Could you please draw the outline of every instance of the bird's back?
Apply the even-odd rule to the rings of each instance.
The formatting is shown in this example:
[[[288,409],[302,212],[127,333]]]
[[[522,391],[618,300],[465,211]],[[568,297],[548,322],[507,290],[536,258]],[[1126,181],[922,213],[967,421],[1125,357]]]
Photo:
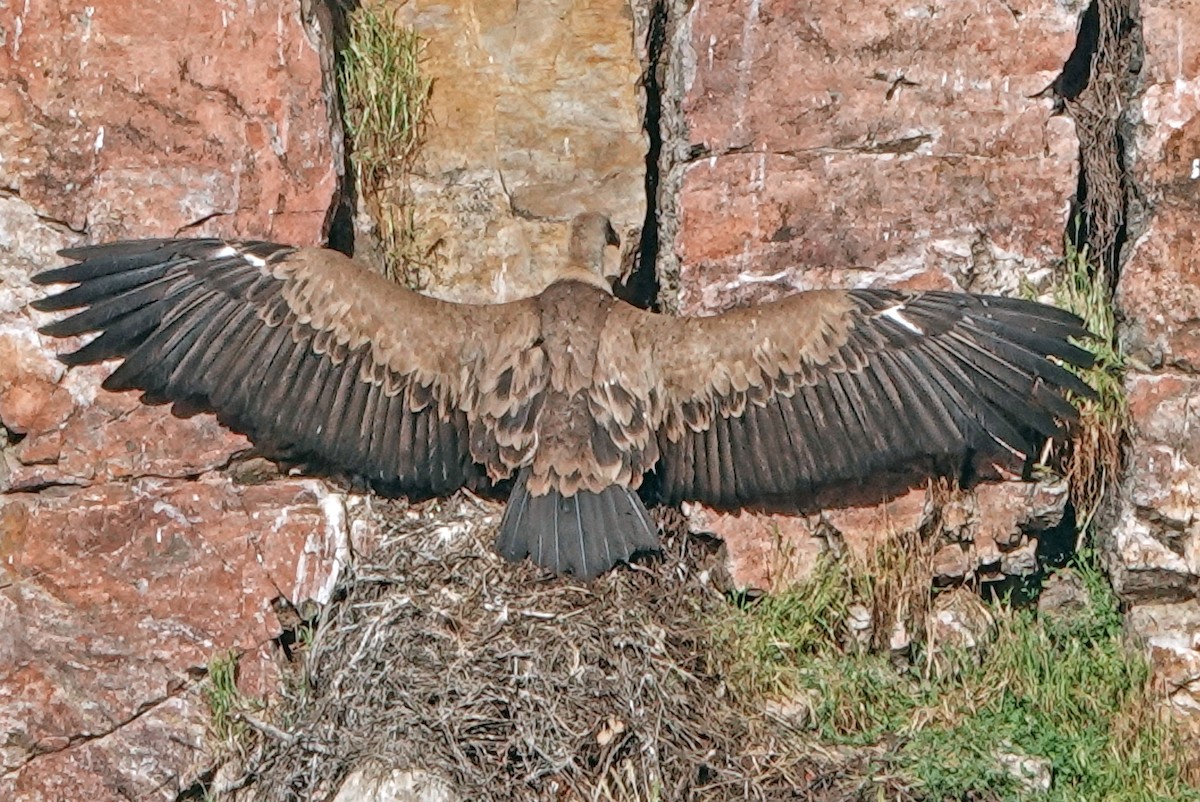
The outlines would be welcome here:
[[[642,404],[633,405],[638,409],[631,417],[629,400],[614,379],[613,338],[608,328],[621,301],[589,282],[566,280],[551,285],[538,299],[541,321],[541,348],[548,371],[535,428],[536,442],[531,461],[520,470],[497,539],[498,551],[513,560],[531,555],[537,563],[585,577],[594,576],[636,553],[657,548],[657,529],[636,493],[644,472],[657,458],[657,447]]]
[[[597,462],[593,447],[596,425],[593,388],[601,333],[614,301],[612,296],[593,286],[574,280],[553,283],[538,299],[541,314],[542,336],[541,347],[545,353],[549,372],[544,398],[536,427],[538,444],[533,459],[530,490],[538,495],[550,487],[569,495],[579,488],[597,489]]]

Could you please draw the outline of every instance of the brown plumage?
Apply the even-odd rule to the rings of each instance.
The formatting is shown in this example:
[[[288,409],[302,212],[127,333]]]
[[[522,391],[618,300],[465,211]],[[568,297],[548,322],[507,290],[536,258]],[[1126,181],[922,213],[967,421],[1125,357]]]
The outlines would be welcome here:
[[[636,492],[651,470],[666,501],[699,500],[725,509],[762,503],[809,510],[825,493],[892,472],[955,472],[975,454],[1031,456],[1077,414],[1065,393],[1089,398],[1094,392],[1063,366],[1088,367],[1093,358],[1069,339],[1087,336],[1076,316],[1038,303],[997,297],[878,289],[817,291],[712,317],[676,318],[653,314],[616,300],[603,269],[603,250],[617,238],[606,217],[589,213],[574,220],[568,256],[555,281],[538,296],[506,304],[469,306],[432,299],[396,286],[335,251],[220,239],[135,241],[64,250],[75,263],[34,276],[37,283],[77,285],[33,303],[40,311],[81,310],[41,330],[56,337],[100,332],[89,344],[60,358],[68,365],[123,359],[103,385],[108,390],[142,389],[148,401],[172,401],[184,409],[209,409],[272,455],[307,458],[364,477],[386,492],[444,494],[475,480],[517,477],[496,545],[508,559],[531,558],[556,572],[592,577],[658,543],[656,530]]]

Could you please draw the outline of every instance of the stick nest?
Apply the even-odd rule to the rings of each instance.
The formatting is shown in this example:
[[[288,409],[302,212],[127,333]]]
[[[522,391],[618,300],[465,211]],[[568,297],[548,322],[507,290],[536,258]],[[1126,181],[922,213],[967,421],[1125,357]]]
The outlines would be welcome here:
[[[679,521],[668,521],[663,556],[586,583],[549,577],[530,563],[506,564],[490,549],[496,518],[494,508],[471,499],[457,499],[395,516],[378,549],[352,566],[317,622],[270,727],[262,727],[245,775],[255,800],[329,799],[352,770],[412,771],[452,792],[439,798],[483,800],[541,799],[628,800],[825,798],[847,767],[844,760],[802,749],[798,732],[735,700],[712,665],[707,622],[730,604],[713,579],[719,571],[713,545],[682,535]]]

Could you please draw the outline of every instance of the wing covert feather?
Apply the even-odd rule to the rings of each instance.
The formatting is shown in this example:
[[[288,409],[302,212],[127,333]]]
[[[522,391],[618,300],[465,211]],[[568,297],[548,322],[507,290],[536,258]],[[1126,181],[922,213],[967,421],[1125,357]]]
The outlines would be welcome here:
[[[805,292],[779,301],[708,317],[672,318],[623,307],[619,323],[655,384],[646,392],[658,441],[662,492],[668,501],[699,500],[721,507],[777,502],[809,510],[823,491],[865,481],[879,473],[955,470],[974,453],[1002,457],[1036,455],[1045,438],[1063,435],[1062,421],[1071,422],[1077,413],[1067,394],[1092,398],[1095,392],[1062,365],[1080,369],[1092,365],[1091,354],[1071,341],[1089,336],[1081,321],[1069,313],[1031,301],[956,293],[863,289]]]
[[[33,303],[41,311],[78,310],[42,328],[57,337],[98,333],[90,343],[61,357],[68,365],[122,359],[104,385],[107,390],[141,389],[148,400],[173,401],[180,407],[210,410],[272,455],[312,460],[398,491],[444,493],[461,485],[484,469],[495,478],[507,475],[534,444],[529,421],[545,378],[539,359],[540,318],[529,300],[499,305],[456,304],[413,293],[331,250],[290,248],[270,242],[208,240],[146,240],[70,249],[62,253],[76,263],[34,276],[35,283],[76,285]]]

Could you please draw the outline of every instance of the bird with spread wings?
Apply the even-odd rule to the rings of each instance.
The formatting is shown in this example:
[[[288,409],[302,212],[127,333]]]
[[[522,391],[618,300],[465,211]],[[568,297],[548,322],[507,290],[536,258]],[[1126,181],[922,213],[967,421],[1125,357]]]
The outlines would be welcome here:
[[[63,250],[71,264],[37,274],[35,283],[75,285],[33,303],[41,311],[78,310],[40,330],[57,338],[98,333],[87,345],[59,357],[69,366],[121,359],[102,386],[109,391],[141,389],[147,402],[174,402],[179,410],[209,410],[268,454],[305,459],[366,479],[383,492],[444,495],[465,485],[516,477],[496,540],[499,552],[513,561],[527,557],[556,572],[591,578],[658,544],[658,531],[636,491],[652,471],[664,502],[695,500],[721,508],[774,504],[809,509],[824,492],[899,471],[954,472],[975,454],[1028,458],[1078,416],[1070,397],[1092,398],[1095,392],[1069,369],[1091,366],[1091,354],[1072,341],[1088,336],[1077,316],[1027,300],[959,293],[869,289],[812,291],[710,317],[675,317],[652,313],[615,299],[602,256],[618,239],[607,217],[585,213],[574,220],[566,259],[547,288],[532,298],[492,305],[455,304],[411,292],[336,251],[241,240],[177,239],[129,241]]]

